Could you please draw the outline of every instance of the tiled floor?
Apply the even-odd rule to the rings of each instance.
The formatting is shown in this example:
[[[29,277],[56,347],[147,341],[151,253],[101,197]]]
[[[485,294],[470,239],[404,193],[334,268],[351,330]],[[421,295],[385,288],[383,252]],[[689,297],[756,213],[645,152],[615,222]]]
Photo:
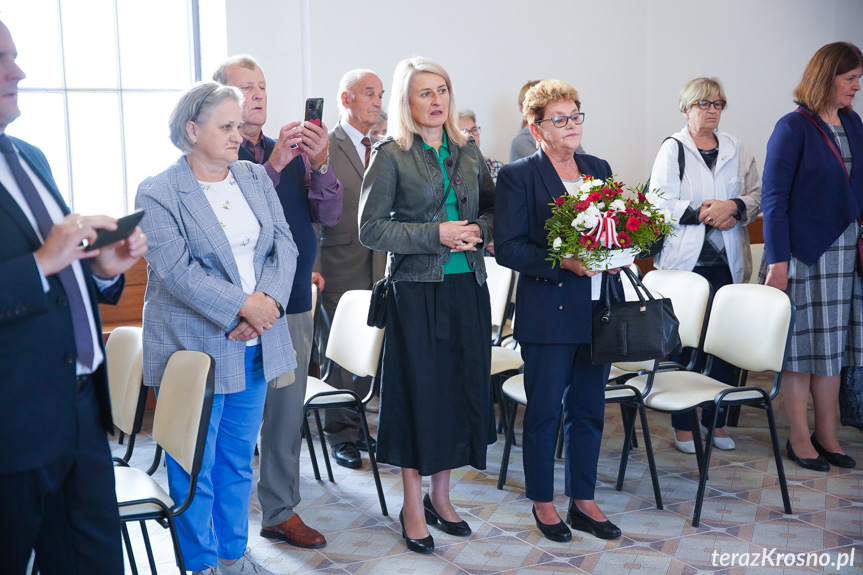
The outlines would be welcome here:
[[[693,528],[690,519],[697,486],[695,458],[675,451],[668,416],[650,412],[649,417],[665,509],[657,511],[643,449],[633,451],[621,493],[614,490],[623,431],[617,406],[608,406],[596,497],[601,507],[623,531],[623,538],[609,542],[576,531],[570,544],[555,543],[541,537],[532,520],[530,502],[525,498],[520,447],[513,447],[507,484],[502,492],[495,487],[504,444],[501,439],[489,449],[488,470],[461,469],[453,471],[452,501],[475,533],[469,540],[450,536],[433,527],[436,549],[433,555],[423,556],[407,551],[400,535],[397,515],[401,505],[402,487],[398,470],[382,464],[379,468],[391,516],[382,517],[367,459],[359,471],[334,466],[335,483],[315,480],[305,446],[301,462],[303,501],[299,510],[304,521],[324,533],[329,544],[321,550],[305,550],[259,537],[261,507],[252,493],[249,548],[254,559],[275,573],[390,574],[491,574],[548,575],[568,573],[623,575],[716,573],[721,575],[803,573],[863,574],[863,435],[854,428],[841,428],[840,439],[846,452],[862,463],[856,470],[833,469],[827,474],[808,471],[784,460],[794,514],[784,516],[764,413],[750,408],[742,411],[739,428],[729,428],[738,446],[733,452],[714,452],[700,526]],[[160,574],[176,573],[168,531],[154,524],[149,527]],[[823,552],[824,566],[775,565],[781,553]],[[139,438],[132,463],[146,468],[153,454],[153,441],[144,433]],[[130,527],[141,574],[149,573],[138,526]],[[556,462],[556,503],[564,516],[568,502],[563,495],[563,464]],[[781,442],[788,436],[780,399],[776,404]],[[735,566],[718,564],[722,554],[744,554]],[[837,568],[836,561],[853,552],[853,565]],[[767,553],[764,566],[753,566],[757,553]],[[115,456],[125,450],[114,442]],[[370,413],[370,425],[374,428],[377,416]],[[749,566],[738,564],[748,556]]]

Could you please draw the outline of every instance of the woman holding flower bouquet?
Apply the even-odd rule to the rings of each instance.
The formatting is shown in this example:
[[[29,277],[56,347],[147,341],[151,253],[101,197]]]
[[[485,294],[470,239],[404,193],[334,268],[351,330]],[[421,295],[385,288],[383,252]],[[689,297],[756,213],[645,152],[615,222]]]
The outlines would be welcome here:
[[[533,502],[534,519],[543,535],[554,541],[571,541],[572,533],[559,516],[553,502],[553,477],[554,453],[560,410],[563,403],[566,446],[566,495],[572,498],[566,518],[573,528],[606,539],[620,538],[621,530],[611,523],[595,503],[594,491],[604,419],[604,391],[611,366],[592,364],[590,354],[592,306],[600,297],[603,274],[589,270],[578,257],[563,258],[559,267],[552,263],[545,225],[552,214],[551,204],[568,193],[575,195],[588,176],[604,180],[612,175],[609,163],[597,157],[575,153],[581,141],[584,118],[576,89],[560,80],[545,80],[528,90],[523,103],[523,113],[533,137],[541,144],[537,153],[504,166],[499,173],[496,192],[495,217],[496,260],[521,273],[517,290],[515,333],[525,359],[524,380],[528,401],[524,421],[523,446],[526,494]]]
[[[650,188],[661,193],[659,204],[670,211],[674,221],[672,234],[668,236],[653,263],[659,269],[692,271],[706,278],[714,292],[724,285],[748,282],[753,270],[747,225],[760,214],[761,183],[754,158],[736,138],[717,129],[727,102],[720,80],[702,77],[686,82],[679,95],[679,108],[686,120],[684,128],[664,141],[655,160],[650,181]],[[676,414],[671,416],[676,449],[685,453],[695,453],[692,426],[689,414]],[[718,415],[713,445],[721,450],[733,450],[736,444],[724,429],[726,415],[724,407]],[[735,369],[729,364],[715,357],[709,375],[713,378],[730,385],[735,385]],[[700,423],[709,428],[714,416],[714,407],[704,407]],[[671,359],[685,365],[689,362],[689,350]],[[680,145],[683,149],[684,169],[681,177],[679,161]]]

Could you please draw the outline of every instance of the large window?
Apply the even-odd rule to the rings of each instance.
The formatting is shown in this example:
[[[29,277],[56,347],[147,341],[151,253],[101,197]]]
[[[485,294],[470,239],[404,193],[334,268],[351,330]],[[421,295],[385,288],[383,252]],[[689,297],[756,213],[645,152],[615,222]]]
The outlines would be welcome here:
[[[85,214],[106,214],[117,217],[132,212],[137,185],[148,176],[161,171],[181,154],[168,140],[168,117],[180,93],[210,68],[226,55],[223,0],[29,0],[6,4],[0,17],[11,31],[19,53],[18,62],[28,77],[20,83],[19,104],[23,115],[8,127],[8,132],[41,148],[49,159],[60,191],[73,211]]]

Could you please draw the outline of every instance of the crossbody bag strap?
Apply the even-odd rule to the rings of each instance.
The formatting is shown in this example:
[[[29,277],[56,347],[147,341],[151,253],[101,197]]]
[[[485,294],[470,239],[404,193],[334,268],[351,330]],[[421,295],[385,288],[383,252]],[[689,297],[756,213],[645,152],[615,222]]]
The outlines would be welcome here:
[[[843,169],[843,170],[850,181],[850,176],[838,148],[832,138],[826,134],[826,133],[817,122],[813,116],[807,111],[799,107],[796,111],[802,114],[813,123],[813,124],[818,130],[822,138],[839,162]]]
[[[449,182],[447,188],[446,188],[440,203],[437,207],[430,221],[434,221],[445,205],[447,197],[457,173],[461,158],[464,153],[464,150],[459,150],[453,168],[452,172],[449,178]],[[390,272],[388,279],[394,276],[396,271],[404,259],[398,260]]]

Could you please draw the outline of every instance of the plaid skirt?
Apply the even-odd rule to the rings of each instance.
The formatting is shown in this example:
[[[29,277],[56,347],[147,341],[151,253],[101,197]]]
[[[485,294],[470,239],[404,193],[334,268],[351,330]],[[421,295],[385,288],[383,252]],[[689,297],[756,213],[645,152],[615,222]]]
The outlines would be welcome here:
[[[785,369],[797,372],[828,376],[839,375],[843,366],[863,366],[863,283],[856,271],[856,254],[859,223],[855,220],[831,246],[812,266],[808,266],[793,256],[789,262],[787,294],[796,307],[792,336]],[[766,260],[763,258],[758,283],[763,283],[766,276]]]

